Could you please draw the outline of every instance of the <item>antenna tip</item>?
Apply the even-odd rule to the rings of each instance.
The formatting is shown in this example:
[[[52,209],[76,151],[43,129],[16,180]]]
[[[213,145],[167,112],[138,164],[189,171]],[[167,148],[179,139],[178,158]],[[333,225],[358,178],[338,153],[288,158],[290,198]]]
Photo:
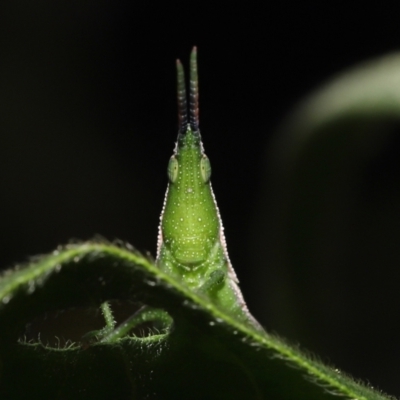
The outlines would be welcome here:
[[[181,65],[181,63],[180,59],[176,59],[176,63],[177,65]]]
[[[197,51],[197,46],[193,46],[192,51],[192,53],[196,53]]]

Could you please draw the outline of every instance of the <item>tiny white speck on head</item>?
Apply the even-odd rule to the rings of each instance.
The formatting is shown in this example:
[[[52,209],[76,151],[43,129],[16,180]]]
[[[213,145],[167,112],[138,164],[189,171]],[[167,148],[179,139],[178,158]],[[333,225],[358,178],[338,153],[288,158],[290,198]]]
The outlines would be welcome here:
[[[202,219],[200,218],[198,218],[198,221],[202,221]]]
[[[188,188],[187,191],[188,193],[192,193],[193,191],[193,189],[192,188]]]

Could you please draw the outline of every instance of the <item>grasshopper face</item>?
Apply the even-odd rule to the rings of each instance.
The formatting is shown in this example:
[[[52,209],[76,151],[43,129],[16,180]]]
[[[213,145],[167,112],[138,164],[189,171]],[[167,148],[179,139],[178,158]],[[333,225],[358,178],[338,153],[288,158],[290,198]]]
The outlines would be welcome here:
[[[161,225],[161,231],[164,244],[178,263],[190,267],[194,267],[200,265],[210,258],[215,243],[219,240],[220,226],[219,217],[210,183],[211,168],[210,163],[203,150],[199,132],[187,127],[186,133],[179,135],[174,155],[171,157],[168,168],[169,184]]]

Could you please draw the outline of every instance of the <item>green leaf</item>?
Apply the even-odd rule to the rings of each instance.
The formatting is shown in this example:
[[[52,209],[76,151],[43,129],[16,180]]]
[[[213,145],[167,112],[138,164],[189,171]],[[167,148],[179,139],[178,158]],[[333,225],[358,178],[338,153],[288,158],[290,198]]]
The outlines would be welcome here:
[[[9,399],[37,398],[78,399],[160,399],[188,398],[193,399],[217,398],[222,399],[332,399],[338,396],[355,399],[385,399],[383,395],[355,382],[340,372],[323,365],[317,360],[275,336],[255,330],[220,309],[205,296],[191,291],[180,282],[159,270],[153,261],[126,247],[105,243],[89,242],[61,247],[51,255],[38,258],[26,266],[7,271],[0,280],[0,327],[1,397]],[[106,301],[116,301],[123,302],[131,301],[167,311],[174,321],[172,329],[166,333],[153,332],[143,337],[129,335],[108,343],[78,341],[61,346],[47,345],[44,340],[28,341],[23,339],[27,324],[44,314],[48,316],[59,310],[87,307],[98,307]],[[108,316],[108,325],[113,326],[112,317]],[[79,323],[86,323],[83,316]]]

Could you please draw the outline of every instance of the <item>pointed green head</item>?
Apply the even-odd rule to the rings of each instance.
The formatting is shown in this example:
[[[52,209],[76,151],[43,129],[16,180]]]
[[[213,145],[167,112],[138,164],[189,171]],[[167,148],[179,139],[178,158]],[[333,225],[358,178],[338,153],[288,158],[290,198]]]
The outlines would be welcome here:
[[[194,269],[210,259],[220,236],[220,223],[219,216],[210,184],[211,169],[209,160],[204,153],[198,126],[198,91],[196,53],[194,48],[191,58],[190,101],[190,125],[186,113],[186,94],[183,68],[179,61],[177,62],[178,80],[178,105],[180,126],[175,151],[169,162],[168,169],[169,186],[161,219],[160,233],[162,244],[177,263],[186,269]]]

